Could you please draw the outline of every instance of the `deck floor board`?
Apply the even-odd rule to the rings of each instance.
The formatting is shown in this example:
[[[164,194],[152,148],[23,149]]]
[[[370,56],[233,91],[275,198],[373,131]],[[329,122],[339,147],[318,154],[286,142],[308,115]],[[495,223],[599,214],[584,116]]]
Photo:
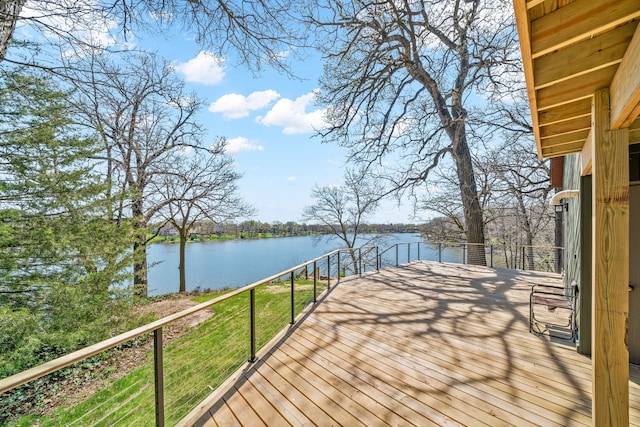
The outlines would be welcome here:
[[[559,275],[430,262],[414,262],[404,266],[366,273],[362,277],[344,279],[273,347],[259,352],[260,360],[240,373],[228,389],[219,391],[222,397],[210,404],[207,410],[189,417],[198,425],[321,425],[548,426],[585,426],[591,424],[591,359],[577,353],[570,343],[530,334],[528,328],[529,292],[533,284],[562,285]],[[640,369],[630,366],[630,424],[640,426]]]

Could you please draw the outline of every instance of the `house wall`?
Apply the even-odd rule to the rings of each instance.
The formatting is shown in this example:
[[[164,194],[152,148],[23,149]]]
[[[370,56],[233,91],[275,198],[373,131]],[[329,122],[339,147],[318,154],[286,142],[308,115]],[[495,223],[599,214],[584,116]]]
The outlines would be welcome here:
[[[591,230],[591,196],[591,176],[581,177],[581,160],[579,154],[565,156],[563,184],[563,189],[580,189],[580,197],[563,200],[567,205],[567,209],[564,213],[565,260],[564,271],[564,284],[568,291],[574,282],[578,285],[577,305],[575,314],[578,331],[577,340],[577,351],[590,356],[591,352]]]
[[[578,332],[578,344],[577,348],[578,352],[582,354],[591,355],[591,334],[592,318],[591,314],[592,302],[592,189],[592,176],[588,175],[581,177],[580,193],[581,229],[581,265],[578,300],[576,318],[579,329]]]
[[[573,280],[580,285],[581,259],[581,229],[580,198],[571,198],[563,200],[566,205],[566,209],[564,212],[565,248],[564,283],[568,290]],[[563,183],[563,190],[580,190],[580,170],[581,166],[579,153],[565,156]]]
[[[640,239],[637,238],[640,234],[640,182],[637,181],[630,184],[630,244],[629,257],[630,261],[629,274],[630,285],[629,300],[628,335],[629,357],[630,362],[635,364],[640,365],[640,263]]]

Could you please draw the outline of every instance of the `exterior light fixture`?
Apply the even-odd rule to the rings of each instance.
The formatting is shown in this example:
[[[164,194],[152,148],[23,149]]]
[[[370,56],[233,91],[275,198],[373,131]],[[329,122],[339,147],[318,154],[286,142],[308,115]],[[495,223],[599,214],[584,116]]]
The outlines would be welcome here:
[[[554,209],[555,213],[563,213],[564,203],[560,203],[555,205],[554,204]]]

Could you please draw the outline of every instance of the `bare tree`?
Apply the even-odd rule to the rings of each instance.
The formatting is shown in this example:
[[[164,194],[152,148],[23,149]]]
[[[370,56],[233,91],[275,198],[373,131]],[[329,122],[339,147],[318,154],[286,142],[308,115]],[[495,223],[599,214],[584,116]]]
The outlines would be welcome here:
[[[461,199],[451,196],[458,192],[460,186],[457,175],[449,163],[445,161],[431,171],[426,190],[415,196],[416,213],[437,213],[438,217],[431,224],[431,233],[447,240],[457,241],[466,239],[466,224],[464,218],[464,207]],[[475,176],[478,189],[478,199],[482,210],[483,228],[486,234],[487,227],[495,220],[496,214],[494,207],[496,193],[492,190],[499,179],[493,168],[494,164],[487,161],[486,156],[474,155],[472,158]],[[438,226],[443,228],[436,232]]]
[[[287,71],[286,57],[303,57],[307,34],[303,26],[296,25],[297,20],[295,16],[299,9],[297,2],[290,0],[228,0],[224,1],[190,0],[29,0],[0,0],[0,62],[5,60],[17,24],[29,28],[31,34],[42,34],[44,39],[65,50],[107,48],[115,42],[115,37],[119,35],[119,41],[126,40],[130,34],[142,31],[161,36],[170,29],[176,29],[193,34],[198,44],[204,49],[223,56],[233,50],[238,60],[257,72],[266,64]],[[11,62],[20,62],[15,57]]]
[[[550,172],[548,164],[533,154],[532,146],[533,140],[511,139],[495,149],[492,154],[491,167],[498,179],[492,187],[492,191],[497,195],[495,205],[501,211],[503,216],[509,216],[508,211],[512,212],[510,216],[514,217],[513,224],[517,241],[527,249],[528,269],[533,269],[534,258],[533,247],[539,234],[547,229],[553,218],[553,214],[549,205],[550,185]]]
[[[324,225],[331,235],[336,236],[350,249],[354,248],[358,238],[362,235],[361,229],[370,215],[377,210],[381,197],[382,189],[362,171],[346,170],[344,185],[333,185],[321,187],[314,186],[311,196],[315,202],[311,205],[304,207],[303,214],[303,220]],[[354,251],[350,251],[355,272],[358,273],[358,264]]]
[[[177,230],[180,238],[179,264],[180,292],[186,292],[186,265],[185,252],[186,244],[196,224],[204,220],[220,223],[253,214],[253,209],[241,200],[237,194],[237,182],[241,176],[234,171],[233,159],[224,153],[226,143],[225,139],[221,139],[207,149],[195,150],[189,153],[173,153],[172,169],[151,184],[167,203],[165,207],[158,212],[159,219],[169,223]]]
[[[27,0],[0,0],[0,61],[3,60],[9,47],[15,29],[16,23],[24,5]]]
[[[315,2],[316,9],[309,18],[322,32],[323,50],[328,62],[322,82],[322,102],[331,107],[328,116],[331,125],[322,137],[352,149],[351,160],[368,164],[388,162],[397,165],[390,179],[395,191],[421,187],[432,171],[447,155],[453,159],[462,203],[467,240],[471,243],[484,243],[483,215],[479,199],[470,146],[471,105],[479,100],[481,95],[506,81],[506,73],[515,72],[519,59],[517,40],[510,3],[506,1],[467,0],[419,1],[370,0],[343,2]],[[471,258],[484,264],[484,251],[479,246],[473,246],[479,252]]]
[[[172,160],[175,152],[189,147],[198,149],[202,134],[201,126],[193,118],[201,105],[201,101],[184,93],[182,82],[176,78],[168,64],[151,55],[127,54],[117,62],[104,56],[91,57],[89,67],[77,67],[90,70],[74,77],[77,87],[77,108],[93,131],[97,132],[105,148],[100,157],[105,163],[105,171],[107,178],[118,197],[124,194],[112,215],[116,224],[125,218],[133,218],[137,232],[133,246],[137,257],[134,263],[134,291],[137,296],[145,297],[147,293],[147,270],[146,251],[148,226],[151,219],[170,202],[155,191],[154,183],[173,170]]]

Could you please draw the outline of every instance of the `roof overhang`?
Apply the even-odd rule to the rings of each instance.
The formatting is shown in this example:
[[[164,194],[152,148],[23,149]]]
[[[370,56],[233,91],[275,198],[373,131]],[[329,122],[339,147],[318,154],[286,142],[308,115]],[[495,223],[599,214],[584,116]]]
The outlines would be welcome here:
[[[611,98],[610,129],[629,128],[630,132],[629,138],[630,144],[640,142],[640,30],[640,0],[513,0],[519,35],[526,81],[538,154],[543,159],[581,152],[585,143],[589,138],[592,119],[592,99],[595,92],[600,89],[609,88]]]

